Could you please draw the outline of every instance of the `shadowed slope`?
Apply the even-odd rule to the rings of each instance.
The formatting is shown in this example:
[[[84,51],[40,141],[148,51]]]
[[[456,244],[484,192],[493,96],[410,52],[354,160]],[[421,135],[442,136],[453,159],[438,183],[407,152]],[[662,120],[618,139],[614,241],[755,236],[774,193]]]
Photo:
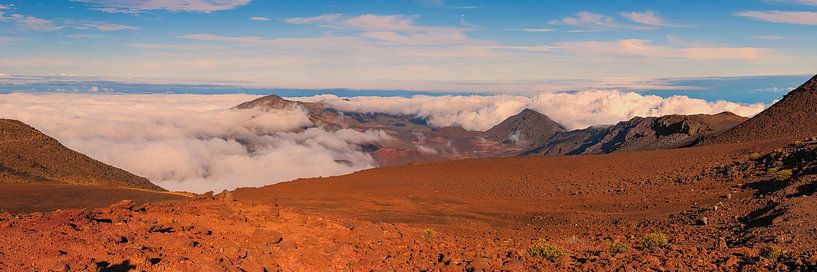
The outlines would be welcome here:
[[[764,139],[787,138],[796,138],[811,137],[817,135],[817,75],[796,89],[792,91],[781,100],[749,120],[726,132],[707,143],[731,143],[752,141]]]
[[[530,109],[526,109],[521,112],[504,120],[504,121],[485,132],[485,137],[503,143],[529,143],[540,142],[556,133],[565,131],[565,128],[545,115]]]
[[[93,185],[117,187],[127,187],[165,191],[161,188],[153,184],[148,180],[125,171],[103,163],[67,148],[54,139],[21,122],[14,120],[0,119],[0,184],[40,184],[45,183],[58,184]]]

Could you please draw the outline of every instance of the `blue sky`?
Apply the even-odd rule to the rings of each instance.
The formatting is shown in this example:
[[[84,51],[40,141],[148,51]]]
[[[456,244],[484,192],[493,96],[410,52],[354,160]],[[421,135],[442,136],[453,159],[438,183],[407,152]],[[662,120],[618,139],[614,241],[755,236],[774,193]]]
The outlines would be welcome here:
[[[327,88],[419,90],[457,92],[531,92],[593,88],[610,88],[677,91],[695,88],[667,79],[724,76],[794,75],[797,80],[817,71],[817,0],[632,1],[465,1],[443,0],[372,1],[156,0],[128,1],[120,0],[32,1],[0,0],[0,77],[31,76],[57,76],[110,81],[163,84],[229,84],[252,88],[283,88],[316,89]]]

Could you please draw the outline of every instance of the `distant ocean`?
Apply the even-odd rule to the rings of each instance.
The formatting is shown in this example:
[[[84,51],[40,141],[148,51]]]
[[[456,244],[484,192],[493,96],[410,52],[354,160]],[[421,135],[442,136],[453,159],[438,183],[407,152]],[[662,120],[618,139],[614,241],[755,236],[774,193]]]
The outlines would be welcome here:
[[[275,94],[286,97],[300,97],[324,94],[330,94],[342,97],[369,96],[394,96],[407,97],[415,95],[428,95],[432,96],[447,95],[490,95],[490,93],[472,92],[446,92],[424,91],[388,90],[319,89],[265,89],[234,87],[221,85],[156,84],[127,83],[108,81],[84,81],[67,78],[29,77],[18,77],[16,78],[0,78],[0,93],[23,92],[66,92],[89,93],[97,92],[132,93],[199,94],[232,94],[239,93],[264,95]],[[620,91],[634,91],[644,94],[666,97],[680,95],[712,101],[721,100],[743,103],[769,103],[778,99],[810,78],[810,75],[790,75],[786,76],[717,77],[686,79],[666,79],[666,85],[670,87],[663,90],[624,89]],[[671,86],[678,86],[678,90],[673,90]],[[570,92],[577,90],[564,90]]]

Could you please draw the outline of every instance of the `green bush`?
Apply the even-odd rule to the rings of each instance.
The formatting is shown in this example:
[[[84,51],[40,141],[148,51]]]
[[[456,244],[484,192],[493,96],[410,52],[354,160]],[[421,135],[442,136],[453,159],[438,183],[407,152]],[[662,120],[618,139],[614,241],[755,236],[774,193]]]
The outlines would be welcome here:
[[[425,236],[430,237],[434,237],[436,233],[436,231],[432,228],[430,227],[423,230]]]
[[[642,246],[647,249],[653,249],[653,248],[665,246],[668,242],[668,241],[665,234],[661,233],[649,233],[644,236],[642,240]]]
[[[771,260],[777,260],[784,256],[785,254],[785,250],[778,246],[770,245],[762,248],[760,252],[760,256]]]
[[[775,173],[775,180],[780,181],[784,181],[789,180],[792,176],[792,170],[786,169],[782,170],[780,170]]]
[[[617,240],[611,244],[611,253],[614,255],[627,253],[628,252],[630,248],[628,244]]]
[[[542,240],[540,240],[535,243],[529,248],[529,255],[536,257],[541,257],[549,260],[554,261],[560,257],[566,255],[567,251],[555,245],[546,242]]]

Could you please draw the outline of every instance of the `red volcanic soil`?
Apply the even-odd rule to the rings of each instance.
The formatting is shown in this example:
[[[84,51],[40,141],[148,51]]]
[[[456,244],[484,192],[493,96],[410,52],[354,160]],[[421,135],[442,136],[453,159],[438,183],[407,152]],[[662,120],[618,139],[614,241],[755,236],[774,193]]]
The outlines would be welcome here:
[[[789,93],[781,100],[749,120],[715,138],[711,143],[723,143],[746,142],[761,139],[788,138],[795,139],[817,135],[817,101],[817,75],[804,84]]]
[[[126,188],[56,184],[15,184],[13,185],[0,185],[0,210],[12,213],[20,213],[50,211],[61,209],[92,208],[106,207],[124,199],[134,200],[138,204],[143,204],[149,202],[155,202],[175,200],[186,198],[183,194]]]
[[[378,222],[421,223],[426,224],[449,223],[464,219],[471,219],[487,223],[528,223],[545,215],[559,221],[563,213],[574,214],[578,211],[588,216],[618,218],[632,214],[658,216],[689,207],[694,202],[716,202],[719,195],[729,191],[732,184],[714,183],[706,185],[707,190],[701,190],[702,185],[714,181],[702,179],[701,174],[712,167],[729,162],[735,157],[764,149],[769,150],[774,144],[764,146],[736,145],[600,155],[555,157],[551,156],[466,160],[385,167],[337,177],[300,180],[273,185],[258,189],[241,189],[234,191],[238,200],[267,201],[273,195],[280,205],[325,215],[346,215]]]
[[[513,158],[455,161],[379,168],[339,177],[300,180],[254,189],[243,189],[214,196],[204,195],[192,199],[135,206],[127,202],[100,209],[71,210],[0,217],[0,271],[50,270],[55,271],[362,271],[422,270],[427,271],[552,271],[628,271],[669,270],[673,271],[812,270],[817,266],[817,228],[811,223],[817,216],[811,207],[817,203],[817,143],[807,143],[772,151],[784,143],[770,142],[591,156]]]

